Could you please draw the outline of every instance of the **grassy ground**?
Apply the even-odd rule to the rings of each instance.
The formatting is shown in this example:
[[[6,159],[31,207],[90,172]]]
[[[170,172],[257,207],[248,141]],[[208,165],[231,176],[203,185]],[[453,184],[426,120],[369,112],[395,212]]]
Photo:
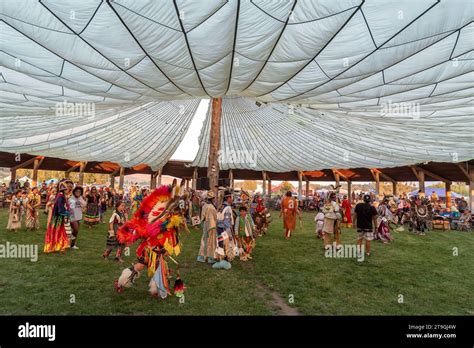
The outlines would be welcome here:
[[[163,301],[148,297],[146,275],[137,281],[137,286],[120,294],[116,294],[112,284],[124,267],[134,261],[134,247],[125,264],[102,260],[101,254],[105,245],[106,225],[101,225],[89,230],[83,226],[79,235],[78,250],[70,250],[65,254],[42,254],[45,215],[41,216],[43,228],[37,232],[6,232],[7,209],[0,209],[0,243],[38,244],[39,252],[38,262],[32,262],[28,259],[0,259],[0,314],[50,315],[110,315],[114,314],[137,315],[145,314],[163,315],[268,315],[298,313],[313,315],[474,315],[474,233],[433,231],[424,236],[415,236],[407,232],[395,233],[396,241],[389,246],[374,242],[373,255],[361,262],[354,259],[332,259],[323,257],[322,242],[315,237],[313,214],[304,214],[303,229],[299,228],[290,242],[282,238],[281,223],[276,212],[268,235],[258,240],[253,260],[247,263],[235,260],[230,271],[216,270],[195,261],[201,234],[199,230],[191,230],[191,234],[183,237],[184,251],[179,257],[182,277],[187,287],[184,304],[174,296]],[[343,243],[355,243],[356,232],[347,228],[342,235]],[[459,256],[453,256],[454,247],[459,248]],[[403,295],[404,303],[399,303],[399,295]],[[69,302],[73,294],[76,303]]]

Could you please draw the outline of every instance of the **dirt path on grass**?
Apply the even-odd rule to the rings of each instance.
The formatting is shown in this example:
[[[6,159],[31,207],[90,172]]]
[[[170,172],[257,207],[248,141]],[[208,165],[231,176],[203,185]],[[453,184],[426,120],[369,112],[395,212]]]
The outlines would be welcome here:
[[[302,315],[295,307],[291,307],[278,292],[273,290],[268,287],[263,283],[256,278],[257,284],[256,283],[257,291],[257,296],[263,299],[267,306],[273,309],[277,310],[277,315],[295,316]],[[242,268],[250,270],[248,271],[253,271],[253,265],[251,261],[242,263]],[[270,297],[270,299],[267,298]]]

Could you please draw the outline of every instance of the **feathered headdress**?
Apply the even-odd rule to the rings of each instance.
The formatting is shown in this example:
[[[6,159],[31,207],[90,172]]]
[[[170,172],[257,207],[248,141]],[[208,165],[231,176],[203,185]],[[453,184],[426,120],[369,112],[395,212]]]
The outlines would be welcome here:
[[[180,196],[180,187],[172,185],[164,185],[155,190],[143,200],[139,208],[131,220],[127,221],[117,232],[117,239],[122,243],[128,245],[132,244],[139,239],[151,240],[152,238],[157,246],[164,247],[171,254],[180,252],[175,250],[179,243],[177,232],[179,228],[184,222],[181,212],[182,206],[181,201],[187,198],[187,195]]]

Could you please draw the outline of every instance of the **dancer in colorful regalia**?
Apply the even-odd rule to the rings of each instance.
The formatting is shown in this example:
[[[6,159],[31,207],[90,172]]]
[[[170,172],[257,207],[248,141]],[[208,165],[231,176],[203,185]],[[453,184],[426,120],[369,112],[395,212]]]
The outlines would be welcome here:
[[[69,210],[68,197],[74,184],[68,179],[64,179],[58,183],[58,192],[56,195],[54,204],[52,208],[51,217],[50,221],[48,222],[46,234],[45,238],[44,251],[46,253],[56,252],[60,251],[61,252],[70,247],[70,241],[66,230],[66,226],[68,226],[70,230],[69,219]]]
[[[345,227],[350,228],[352,227],[352,207],[351,202],[347,195],[344,195],[343,199],[341,203],[342,213],[342,223],[343,223]]]
[[[93,186],[90,191],[86,196],[86,203],[87,201],[86,211],[84,215],[84,223],[90,228],[95,225],[97,225],[100,221],[99,209],[100,197],[95,186]]]
[[[330,249],[332,244],[335,243],[338,249],[342,246],[341,244],[340,235],[341,231],[340,226],[340,222],[342,218],[337,200],[338,190],[341,186],[337,186],[334,191],[330,192],[328,196],[322,209],[324,216],[323,232],[324,234],[324,243],[325,249]]]
[[[41,197],[38,192],[38,188],[34,187],[31,192],[28,196],[28,199],[26,207],[26,230],[39,230],[40,226],[39,215],[39,210],[41,202]]]
[[[283,225],[285,232],[285,239],[289,240],[293,231],[295,230],[296,226],[296,221],[297,215],[301,219],[300,213],[298,207],[298,200],[292,196],[291,191],[288,191],[282,201],[281,206],[280,217],[283,217]]]
[[[217,233],[217,211],[215,206],[213,202],[215,198],[215,195],[213,191],[208,191],[201,211],[201,225],[203,230],[203,234],[202,234],[199,252],[197,259],[198,262],[206,262],[213,265],[216,261]]]
[[[256,243],[255,239],[256,235],[255,226],[252,217],[247,213],[247,209],[244,205],[239,208],[239,215],[236,219],[234,228],[235,230],[235,237],[239,246],[239,250],[240,260],[245,261],[252,259],[251,253],[255,247]]]
[[[216,254],[217,262],[212,265],[213,269],[223,269],[227,270],[231,268],[231,263],[238,252],[238,247],[234,235],[234,214],[232,209],[233,197],[232,190],[227,189],[219,192],[223,195],[223,201],[217,213],[217,241]]]
[[[432,220],[432,216],[433,214],[431,202],[423,195],[425,194],[421,192],[416,196],[411,198],[410,206],[410,210],[409,231],[417,234],[418,235],[425,235],[425,233],[428,229],[428,222]]]
[[[153,297],[164,299],[172,293],[169,281],[171,277],[167,259],[177,264],[175,258],[181,251],[179,232],[185,226],[184,210],[187,194],[180,195],[184,188],[173,185],[171,186],[162,186],[158,188],[145,198],[131,220],[127,221],[117,232],[117,238],[120,244],[130,245],[139,240],[141,241],[136,251],[138,261],[129,268],[124,269],[119,279],[115,281],[115,287],[118,292],[122,292],[126,288],[132,286],[142,270],[147,268],[150,279],[149,290]],[[183,296],[184,285],[177,271],[173,292],[178,297]]]
[[[9,217],[7,226],[7,230],[13,231],[17,231],[21,229],[21,192],[19,191],[15,194],[13,194],[11,199],[9,211]]]
[[[268,229],[268,226],[270,222],[270,215],[267,210],[265,206],[264,200],[258,192],[255,199],[257,204],[253,218],[255,225],[255,229],[258,236],[265,235]]]

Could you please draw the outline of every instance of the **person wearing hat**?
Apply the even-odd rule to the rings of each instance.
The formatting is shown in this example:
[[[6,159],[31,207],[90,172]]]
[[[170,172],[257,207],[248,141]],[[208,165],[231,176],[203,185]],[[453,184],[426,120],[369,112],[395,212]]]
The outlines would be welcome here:
[[[215,196],[214,192],[210,190],[207,193],[204,200],[204,203],[201,210],[201,220],[203,231],[200,246],[199,253],[197,259],[198,262],[206,262],[212,264],[216,262],[215,258],[217,239],[217,211],[215,206],[213,203]]]
[[[68,201],[69,202],[70,222],[72,234],[71,243],[71,249],[78,249],[77,244],[77,237],[79,232],[80,226],[80,222],[83,217],[83,211],[87,204],[83,197],[83,188],[80,186],[76,186],[73,190],[71,196]]]
[[[371,250],[371,241],[374,237],[374,231],[376,224],[377,211],[375,207],[371,204],[371,196],[366,193],[363,197],[363,202],[357,204],[355,208],[356,222],[358,237],[357,243],[360,249],[362,248],[362,244],[365,240],[365,251],[367,256],[370,256]]]

